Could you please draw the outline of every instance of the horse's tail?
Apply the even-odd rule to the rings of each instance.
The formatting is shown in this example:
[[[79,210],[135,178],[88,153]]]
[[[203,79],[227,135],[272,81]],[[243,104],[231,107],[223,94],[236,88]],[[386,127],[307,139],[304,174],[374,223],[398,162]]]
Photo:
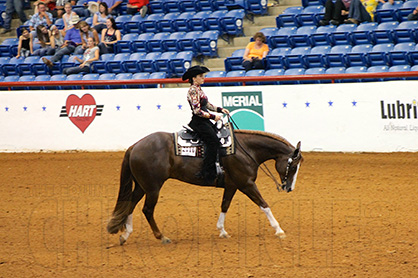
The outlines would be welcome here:
[[[129,162],[131,153],[133,146],[131,146],[126,152],[122,163],[120,181],[120,186],[118,198],[111,218],[107,226],[108,233],[115,234],[124,229],[124,225],[128,216],[130,213],[132,201],[132,189],[133,179],[131,171]]]

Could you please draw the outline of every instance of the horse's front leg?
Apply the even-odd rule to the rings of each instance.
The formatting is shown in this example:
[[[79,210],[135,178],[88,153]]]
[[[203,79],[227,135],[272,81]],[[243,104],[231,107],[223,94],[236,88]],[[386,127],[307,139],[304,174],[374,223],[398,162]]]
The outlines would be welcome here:
[[[280,238],[284,238],[286,237],[285,233],[281,228],[278,222],[273,215],[268,205],[262,197],[260,193],[255,184],[252,184],[245,187],[239,189],[243,192],[243,193],[247,195],[253,202],[257,204],[266,215],[269,221],[271,226],[275,229],[275,235],[279,237]]]
[[[225,231],[224,225],[226,213],[231,203],[231,201],[236,192],[237,188],[231,189],[226,187],[224,191],[221,208],[221,212],[217,223],[217,228],[220,232],[219,238],[230,238],[229,234]]]

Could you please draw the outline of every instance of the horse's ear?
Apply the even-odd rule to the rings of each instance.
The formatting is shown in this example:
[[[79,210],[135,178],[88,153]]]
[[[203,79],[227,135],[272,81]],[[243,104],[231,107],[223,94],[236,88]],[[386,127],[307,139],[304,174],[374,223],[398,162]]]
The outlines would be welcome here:
[[[296,148],[300,150],[301,146],[301,142],[300,140],[297,144],[297,147]]]
[[[301,143],[300,140],[297,144],[297,146],[293,154],[293,158],[295,159],[299,157],[301,155],[300,146],[301,148]]]

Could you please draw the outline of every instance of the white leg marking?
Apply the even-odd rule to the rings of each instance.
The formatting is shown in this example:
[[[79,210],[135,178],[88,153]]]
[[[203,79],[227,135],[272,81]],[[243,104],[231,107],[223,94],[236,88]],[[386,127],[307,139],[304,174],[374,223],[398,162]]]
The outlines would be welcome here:
[[[131,213],[130,216],[129,214],[125,223],[125,231],[120,237],[120,245],[122,245],[126,242],[130,235],[133,231],[133,216]]]
[[[270,208],[269,207],[265,208],[264,208],[260,206],[261,210],[265,213],[269,221],[271,226],[276,230],[275,235],[281,238],[285,238],[285,234],[283,230],[281,228],[278,222],[273,215]]]
[[[297,169],[294,175],[293,180],[291,186],[291,190],[293,191],[295,187],[296,182],[298,173],[300,166],[300,161],[298,165],[297,164]]]
[[[230,237],[227,232],[226,232],[224,228],[224,224],[226,213],[221,212],[217,223],[217,228],[220,232],[219,238],[228,238]]]

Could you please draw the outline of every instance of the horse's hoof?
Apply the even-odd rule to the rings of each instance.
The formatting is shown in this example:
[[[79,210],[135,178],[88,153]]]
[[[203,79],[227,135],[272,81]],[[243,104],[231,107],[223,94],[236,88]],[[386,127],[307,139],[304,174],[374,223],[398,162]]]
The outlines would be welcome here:
[[[169,238],[165,237],[162,237],[161,241],[163,245],[164,244],[170,244],[172,242]]]
[[[122,246],[126,241],[126,240],[122,235],[119,237],[120,245]]]
[[[275,234],[275,235],[281,239],[282,239],[286,238],[286,234],[283,232],[279,232]]]
[[[226,232],[222,232],[224,233],[220,233],[219,237],[222,238],[230,238],[231,236]]]

